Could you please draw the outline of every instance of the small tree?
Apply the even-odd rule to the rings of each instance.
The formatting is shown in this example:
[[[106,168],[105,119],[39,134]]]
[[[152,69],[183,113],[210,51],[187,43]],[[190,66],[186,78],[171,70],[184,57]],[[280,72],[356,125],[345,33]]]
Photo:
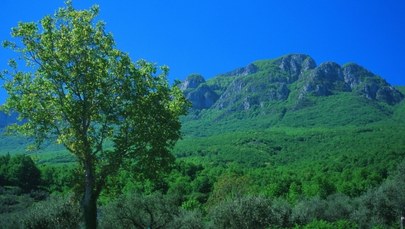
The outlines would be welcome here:
[[[2,44],[17,52],[32,70],[24,72],[18,69],[16,61],[12,60],[9,63],[12,70],[4,72],[5,88],[9,95],[3,109],[8,112],[18,112],[20,120],[27,120],[21,125],[14,125],[12,129],[35,138],[38,146],[46,139],[56,138],[57,142],[64,145],[68,151],[75,155],[82,171],[83,183],[83,194],[82,205],[86,227],[95,228],[97,224],[96,215],[97,209],[96,202],[108,176],[117,171],[124,162],[130,160],[127,164],[149,176],[155,176],[174,159],[168,151],[180,137],[180,127],[179,116],[186,112],[188,104],[178,87],[169,87],[166,78],[169,68],[163,67],[158,70],[154,65],[140,60],[136,65],[131,61],[128,55],[116,49],[112,35],[105,32],[103,22],[95,22],[99,7],[95,6],[88,10],[76,11],[68,0],[65,7],[58,10],[54,16],[46,16],[38,23],[19,23],[17,27],[12,29],[12,36],[18,38],[18,43],[7,41]]]
[[[11,158],[8,167],[8,178],[12,185],[18,186],[27,192],[32,190],[38,187],[41,183],[41,172],[30,157],[25,155],[18,155]]]

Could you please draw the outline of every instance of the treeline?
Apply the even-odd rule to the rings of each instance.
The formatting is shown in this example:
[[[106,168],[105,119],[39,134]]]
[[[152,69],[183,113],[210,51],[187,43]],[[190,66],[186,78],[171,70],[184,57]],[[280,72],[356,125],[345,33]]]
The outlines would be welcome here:
[[[240,228],[392,228],[399,228],[399,220],[405,209],[405,161],[403,161],[395,172],[390,174],[380,185],[373,187],[357,196],[350,196],[335,191],[327,195],[303,196],[294,199],[288,198],[288,195],[277,197],[267,196],[251,183],[245,172],[236,166],[225,168],[208,168],[190,163],[177,162],[170,174],[155,180],[150,180],[134,176],[130,171],[121,171],[119,175],[107,181],[108,187],[100,199],[101,208],[98,216],[100,228]],[[76,176],[77,170],[50,166],[44,166],[39,169],[41,183],[37,186],[51,193],[45,202],[19,197],[14,200],[27,200],[26,207],[3,213],[0,219],[4,228],[78,228],[82,222],[79,205],[80,196],[74,194],[80,192],[80,187],[67,186]],[[22,156],[8,158],[8,166],[13,167],[11,161],[22,160]],[[5,191],[0,196],[4,204]],[[263,183],[263,189],[268,185]]]
[[[11,156],[8,154],[6,155],[0,156],[0,187],[4,189],[9,186],[21,189],[21,192],[28,193],[37,190],[43,190],[47,192],[62,192],[70,190],[76,178],[76,174],[77,170],[72,166],[59,166],[45,165],[39,166],[34,162],[30,156],[22,154],[20,155]]]

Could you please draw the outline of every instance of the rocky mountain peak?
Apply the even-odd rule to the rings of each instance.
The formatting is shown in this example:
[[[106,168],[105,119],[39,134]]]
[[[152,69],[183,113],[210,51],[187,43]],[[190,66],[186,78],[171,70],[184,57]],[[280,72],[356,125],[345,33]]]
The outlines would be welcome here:
[[[298,78],[303,72],[313,69],[317,66],[315,62],[310,56],[302,54],[291,54],[283,57],[279,58],[276,62],[280,69],[286,72],[291,76],[294,78]]]
[[[193,89],[197,88],[200,84],[205,83],[205,81],[204,77],[198,74],[191,74],[186,78],[180,86],[180,88],[182,91],[186,91],[188,89]]]
[[[312,74],[316,79],[321,80],[325,80],[325,79],[333,81],[342,80],[343,80],[343,73],[341,67],[337,63],[333,62],[325,62],[320,65],[314,70]]]
[[[375,75],[359,65],[354,63],[348,63],[343,66],[342,69],[344,77],[344,81],[348,84],[349,84],[351,88],[354,88],[358,86],[364,78],[370,78],[375,77]]]
[[[326,96],[339,95],[342,93],[351,93],[351,96],[361,96],[368,99],[393,105],[401,101],[405,97],[400,92],[390,85],[383,79],[367,70],[359,65],[350,63],[342,66],[334,62],[326,62],[317,66],[315,62],[310,56],[302,54],[291,54],[272,60],[264,60],[255,62],[246,66],[218,76],[211,79],[206,82],[201,75],[191,75],[182,83],[181,87],[185,95],[192,103],[194,108],[199,109],[218,109],[226,112],[230,111],[263,109],[270,104],[296,100],[297,104],[303,101],[313,100],[312,96]]]
[[[254,64],[252,63],[244,67],[238,68],[234,70],[227,73],[223,74],[223,76],[244,76],[256,73],[258,71],[258,67]]]

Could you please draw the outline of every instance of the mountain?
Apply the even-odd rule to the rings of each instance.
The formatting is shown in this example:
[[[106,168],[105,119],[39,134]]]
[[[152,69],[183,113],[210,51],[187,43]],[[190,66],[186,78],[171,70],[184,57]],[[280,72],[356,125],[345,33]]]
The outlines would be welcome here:
[[[405,87],[394,87],[381,78],[358,64],[350,63],[342,65],[332,62],[327,62],[317,65],[314,59],[307,55],[293,54],[270,60],[262,60],[206,80],[201,75],[193,74],[183,81],[181,88],[193,105],[188,115],[182,119],[184,138],[176,146],[174,151],[177,157],[214,166],[222,166],[235,163],[244,167],[253,168],[263,167],[272,170],[280,170],[297,175],[325,167],[330,168],[330,176],[340,173],[342,165],[351,173],[369,167],[375,172],[381,173],[381,177],[385,178],[388,171],[405,156],[405,102],[404,95]],[[385,160],[387,164],[378,163]]]
[[[308,126],[321,125],[330,126],[353,125],[362,125],[382,120],[391,116],[395,105],[400,103],[404,98],[403,94],[380,77],[355,63],[349,63],[341,66],[333,62],[327,62],[317,65],[314,59],[307,55],[299,54],[293,54],[270,60],[256,61],[248,65],[206,80],[200,75],[194,74],[189,76],[182,82],[181,87],[185,95],[192,102],[192,109],[184,121],[186,133],[200,134],[205,131],[212,131],[213,129],[206,130],[208,126],[213,125],[227,129],[226,124],[230,127],[227,121],[236,119],[248,122],[256,119],[263,128],[274,126]],[[231,129],[243,129],[246,125],[238,123],[239,127],[231,127]]]

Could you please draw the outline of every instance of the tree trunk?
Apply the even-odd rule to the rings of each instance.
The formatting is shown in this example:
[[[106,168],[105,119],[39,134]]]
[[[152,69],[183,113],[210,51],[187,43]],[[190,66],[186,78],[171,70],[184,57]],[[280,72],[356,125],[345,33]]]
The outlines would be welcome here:
[[[85,186],[84,195],[82,201],[82,205],[85,223],[85,227],[88,229],[95,229],[97,226],[97,194],[95,190],[95,183],[94,168],[92,163],[90,159],[85,162]]]

